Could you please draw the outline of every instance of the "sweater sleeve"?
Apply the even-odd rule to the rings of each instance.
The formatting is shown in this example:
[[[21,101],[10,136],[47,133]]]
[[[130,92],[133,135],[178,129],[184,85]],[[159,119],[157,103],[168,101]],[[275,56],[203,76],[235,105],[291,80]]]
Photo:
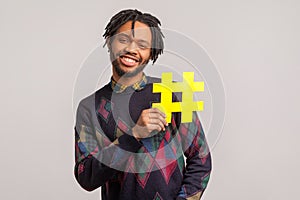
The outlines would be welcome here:
[[[198,117],[196,113],[194,113],[193,118],[193,122],[189,123],[182,123],[179,128],[180,133],[182,137],[182,146],[184,150],[184,154],[186,158],[186,167],[183,174],[183,180],[180,192],[178,194],[177,200],[184,199],[197,199],[199,200],[207,186],[209,180],[212,167],[211,159],[211,155],[209,149],[202,126]]]
[[[88,191],[92,191],[98,188],[104,184],[118,173],[118,169],[122,168],[127,163],[129,154],[128,152],[137,152],[141,145],[141,143],[131,136],[127,134],[124,134],[112,142],[106,136],[101,129],[97,129],[95,125],[93,125],[92,114],[92,109],[80,102],[77,112],[75,131],[75,161],[74,174],[77,181],[82,188]]]

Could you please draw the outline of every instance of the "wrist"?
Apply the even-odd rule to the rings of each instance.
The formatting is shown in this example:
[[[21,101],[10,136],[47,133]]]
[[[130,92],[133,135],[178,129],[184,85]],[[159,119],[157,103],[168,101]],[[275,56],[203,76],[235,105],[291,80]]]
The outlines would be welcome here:
[[[135,125],[131,130],[132,136],[139,141],[140,141],[140,138],[138,134],[137,128]]]

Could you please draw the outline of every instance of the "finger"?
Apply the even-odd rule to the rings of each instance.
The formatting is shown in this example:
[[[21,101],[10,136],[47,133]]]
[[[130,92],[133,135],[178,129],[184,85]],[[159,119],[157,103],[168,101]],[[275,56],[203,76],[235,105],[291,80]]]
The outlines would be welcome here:
[[[157,108],[150,108],[149,111],[151,113],[157,113],[160,114],[164,119],[166,117],[165,113],[164,113],[160,110]]]
[[[155,124],[148,124],[147,127],[143,127],[140,131],[139,134],[139,138],[147,138],[152,136],[156,134],[161,131],[161,127]]]
[[[150,122],[148,123],[154,125],[159,125],[161,129],[161,130],[165,130],[165,127],[163,121],[159,120],[161,119],[151,118]]]
[[[156,119],[160,120],[163,125],[166,126],[168,125],[166,121],[166,118],[162,116],[162,115],[158,113],[152,113],[154,112],[148,114],[150,123],[152,122],[152,119]]]
[[[156,131],[160,132],[162,130],[161,126],[160,126],[157,124],[149,124],[148,127],[148,131],[149,129],[150,133],[154,131]]]

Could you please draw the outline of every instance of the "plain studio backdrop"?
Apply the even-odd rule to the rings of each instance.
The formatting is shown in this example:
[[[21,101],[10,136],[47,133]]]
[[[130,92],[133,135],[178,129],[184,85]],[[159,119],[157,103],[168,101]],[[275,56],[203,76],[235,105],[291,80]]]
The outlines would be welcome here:
[[[143,11],[152,13],[160,19],[163,27],[178,31],[191,38],[203,47],[216,65],[223,80],[226,91],[226,117],[222,134],[212,151],[213,161],[213,173],[203,199],[210,200],[226,199],[231,200],[280,200],[284,199],[293,200],[299,199],[300,163],[299,159],[300,101],[300,61],[299,57],[300,47],[300,3],[296,0],[252,0],[170,1],[155,0],[149,1],[95,1],[64,0],[58,1],[18,0],[1,0],[0,7],[1,102],[0,106],[1,132],[1,186],[0,199],[9,200],[65,199],[80,200],[84,199],[93,200],[99,199],[99,190],[89,193],[81,189],[73,177],[74,155],[74,146],[73,90],[81,64],[96,44],[103,42],[102,37],[104,27],[112,15],[124,8],[137,8]]]

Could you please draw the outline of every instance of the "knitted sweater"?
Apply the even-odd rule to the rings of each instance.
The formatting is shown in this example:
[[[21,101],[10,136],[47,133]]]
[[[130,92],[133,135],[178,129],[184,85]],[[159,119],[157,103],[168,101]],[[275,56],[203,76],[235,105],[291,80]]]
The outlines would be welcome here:
[[[103,200],[168,200],[193,198],[200,199],[207,185],[211,170],[211,157],[202,127],[196,113],[193,116],[193,123],[180,123],[180,113],[172,113],[172,122],[164,130],[149,137],[138,141],[131,134],[131,129],[137,121],[142,111],[151,107],[152,102],[160,102],[160,93],[152,94],[153,81],[158,83],[159,79],[147,77],[146,81],[141,83],[135,88],[129,87],[118,92],[116,87],[112,87],[112,82],[81,101],[78,107],[77,112],[75,131],[75,166],[74,173],[77,181],[85,190],[90,191],[102,187],[101,194]],[[182,157],[186,156],[186,163]]]

